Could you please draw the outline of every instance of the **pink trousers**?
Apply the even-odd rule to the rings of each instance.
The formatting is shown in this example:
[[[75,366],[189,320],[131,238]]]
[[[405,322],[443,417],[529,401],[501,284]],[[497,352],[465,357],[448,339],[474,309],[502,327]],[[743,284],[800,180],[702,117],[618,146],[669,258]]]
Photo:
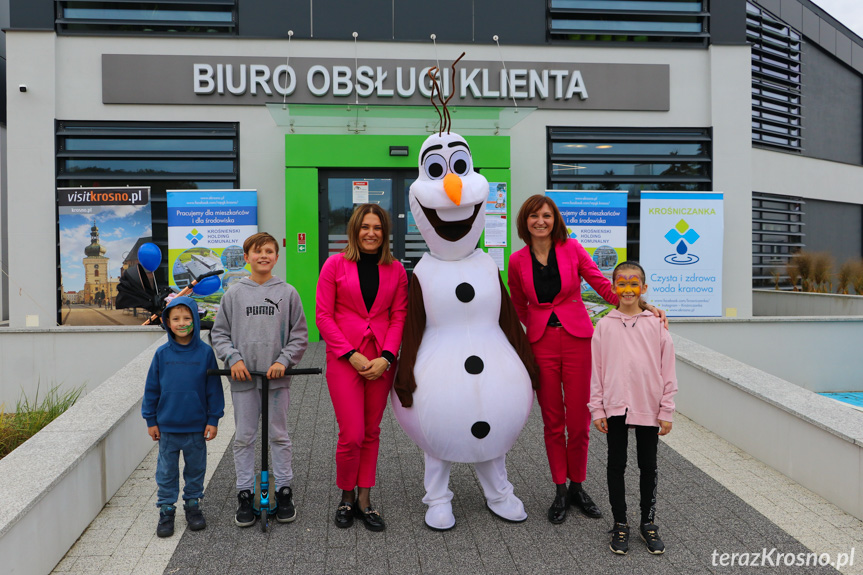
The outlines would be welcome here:
[[[591,339],[571,336],[563,327],[546,327],[544,335],[531,346],[540,372],[540,387],[537,394],[544,424],[544,439],[553,482],[557,484],[564,484],[567,478],[578,483],[585,481],[591,419],[587,406],[590,394],[591,360]]]
[[[374,487],[379,447],[380,426],[396,369],[395,363],[379,379],[371,381],[361,377],[348,361],[328,354],[327,359],[327,383],[339,428],[336,453],[337,487],[348,492],[356,487]],[[371,360],[379,357],[373,342],[363,342],[358,351]]]

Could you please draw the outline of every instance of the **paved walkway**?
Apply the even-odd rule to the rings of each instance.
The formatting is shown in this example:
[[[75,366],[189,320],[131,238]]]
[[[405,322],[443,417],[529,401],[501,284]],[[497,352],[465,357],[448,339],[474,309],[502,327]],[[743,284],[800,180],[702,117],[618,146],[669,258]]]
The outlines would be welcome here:
[[[258,527],[239,529],[232,522],[236,503],[232,459],[229,447],[233,432],[230,401],[217,438],[210,443],[207,493],[204,505],[209,527],[199,532],[187,531],[180,511],[174,537],[159,540],[154,533],[157,520],[154,449],[55,569],[54,573],[178,574],[267,573],[327,574],[353,571],[394,574],[445,573],[493,574],[576,573],[837,573],[830,566],[785,566],[785,554],[828,553],[832,561],[854,549],[854,564],[840,569],[844,574],[863,574],[863,523],[678,414],[672,433],[659,443],[658,522],[668,550],[663,556],[651,556],[634,536],[628,556],[615,556],[606,547],[610,513],[605,482],[605,438],[593,432],[586,487],[607,516],[593,521],[572,512],[563,525],[553,526],[544,517],[553,495],[543,444],[541,419],[536,405],[527,426],[508,458],[509,475],[530,516],[525,524],[507,524],[489,515],[481,491],[470,465],[455,464],[452,477],[457,528],[445,533],[430,532],[423,524],[422,455],[387,410],[382,426],[378,484],[371,495],[389,525],[385,533],[369,533],[358,523],[349,530],[336,529],[331,520],[340,495],[335,485],[334,457],[337,428],[323,376],[295,377],[289,418],[294,442],[294,489],[299,518],[292,524],[274,524],[266,535]],[[637,469],[632,445],[626,485],[630,510],[637,510]],[[324,366],[324,345],[312,344],[300,367]],[[723,553],[753,554],[736,558],[736,566],[722,566]],[[762,563],[766,552],[768,567],[752,567],[755,552]]]

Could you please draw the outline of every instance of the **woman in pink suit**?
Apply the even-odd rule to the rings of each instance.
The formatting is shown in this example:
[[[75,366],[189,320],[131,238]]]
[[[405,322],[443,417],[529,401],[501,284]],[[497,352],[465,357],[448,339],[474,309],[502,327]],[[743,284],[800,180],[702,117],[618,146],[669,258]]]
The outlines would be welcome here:
[[[342,252],[329,258],[322,268],[317,288],[316,305],[316,324],[326,345],[326,377],[339,428],[336,456],[337,484],[342,491],[341,502],[336,512],[335,522],[338,527],[345,528],[352,526],[354,516],[361,518],[368,529],[381,532],[385,527],[384,519],[370,503],[370,489],[375,483],[381,421],[396,370],[393,366],[400,346],[407,307],[407,277],[403,266],[394,259],[389,248],[390,221],[387,212],[375,204],[364,204],[355,209],[347,225],[348,245]]]
[[[590,393],[592,324],[581,297],[581,282],[582,278],[611,305],[618,305],[618,299],[612,285],[578,241],[568,238],[565,222],[553,201],[542,195],[534,195],[527,199],[520,209],[517,219],[518,236],[528,245],[510,256],[508,278],[512,300],[521,323],[525,325],[540,374],[540,383],[537,396],[543,418],[545,444],[553,481],[556,485],[556,494],[548,513],[549,522],[556,524],[564,522],[568,506],[574,505],[590,518],[600,518],[602,514],[591,498],[581,487],[585,479],[591,419],[587,405]],[[566,479],[571,481],[567,490]]]

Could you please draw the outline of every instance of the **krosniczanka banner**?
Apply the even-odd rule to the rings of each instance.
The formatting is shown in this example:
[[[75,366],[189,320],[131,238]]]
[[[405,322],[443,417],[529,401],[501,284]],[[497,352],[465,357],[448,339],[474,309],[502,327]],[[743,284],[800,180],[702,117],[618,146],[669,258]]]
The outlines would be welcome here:
[[[641,192],[641,226],[640,241],[641,263],[647,274],[647,301],[665,310],[669,316],[686,317],[722,316],[722,268],[724,221],[722,192]]]

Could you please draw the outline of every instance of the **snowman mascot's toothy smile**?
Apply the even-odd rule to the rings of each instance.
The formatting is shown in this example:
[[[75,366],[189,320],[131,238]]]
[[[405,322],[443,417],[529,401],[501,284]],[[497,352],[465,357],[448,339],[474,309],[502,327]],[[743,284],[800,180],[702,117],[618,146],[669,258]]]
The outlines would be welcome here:
[[[441,133],[430,136],[423,144],[419,158],[419,176],[409,190],[410,207],[418,227],[430,250],[415,267],[410,286],[408,312],[392,404],[397,420],[412,440],[425,452],[426,525],[441,531],[456,525],[451,503],[453,492],[448,488],[452,462],[473,463],[489,508],[496,516],[519,523],[528,517],[506,476],[505,458],[527,421],[533,400],[532,381],[537,381],[533,355],[493,259],[476,246],[485,224],[485,204],[489,191],[488,181],[474,170],[469,144],[458,134],[443,131],[450,118],[442,98]]]

